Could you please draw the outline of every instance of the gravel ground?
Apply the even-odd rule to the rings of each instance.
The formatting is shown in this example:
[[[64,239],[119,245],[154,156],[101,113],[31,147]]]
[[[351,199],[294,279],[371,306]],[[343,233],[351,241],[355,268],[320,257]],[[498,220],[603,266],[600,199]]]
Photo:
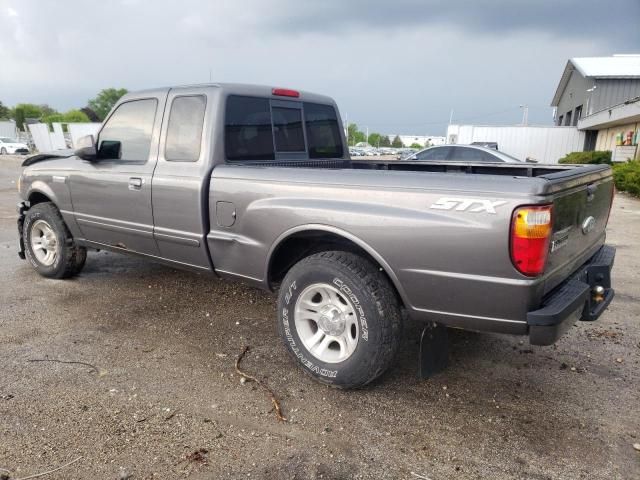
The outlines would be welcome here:
[[[640,442],[640,288],[640,202],[620,193],[616,198],[609,226],[609,242],[619,248],[613,278],[618,295],[607,313],[595,324],[580,323],[553,347],[533,347],[518,337],[452,331],[451,367],[428,381],[417,379],[417,325],[408,324],[398,365],[373,386],[359,391],[337,391],[315,383],[293,366],[276,334],[274,297],[258,290],[109,253],[90,253],[85,271],[75,280],[58,281],[41,278],[16,255],[15,217],[17,161],[0,156],[0,465],[12,479],[47,471],[82,457],[46,479],[254,478],[269,479],[514,479],[640,479],[640,454],[632,445]],[[241,383],[233,363],[245,344],[251,346],[242,368],[266,381],[280,397],[288,423],[277,423],[268,396],[254,383]],[[89,363],[97,368],[75,363],[32,362],[38,358]]]

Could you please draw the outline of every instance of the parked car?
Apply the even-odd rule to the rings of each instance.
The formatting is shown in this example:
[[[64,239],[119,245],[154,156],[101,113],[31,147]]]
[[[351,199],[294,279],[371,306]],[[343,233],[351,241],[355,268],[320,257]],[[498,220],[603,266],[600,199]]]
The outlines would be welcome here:
[[[445,145],[430,147],[402,159],[407,161],[464,162],[513,163],[523,163],[522,161],[503,152],[497,151],[491,148],[473,145]]]
[[[29,148],[26,144],[18,142],[17,140],[7,137],[0,137],[0,154],[4,155],[9,154],[26,154],[30,153]]]
[[[286,89],[230,84],[152,89],[123,96],[107,117],[96,137],[88,136],[76,152],[41,154],[26,159],[18,184],[20,196],[18,228],[21,257],[42,276],[57,279],[73,277],[82,271],[88,248],[105,249],[220,277],[239,280],[278,293],[277,327],[288,352],[306,373],[326,384],[344,388],[365,386],[389,368],[401,343],[404,317],[424,322],[429,332],[436,325],[528,336],[532,344],[549,345],[578,320],[596,321],[614,296],[610,276],[615,250],[605,244],[605,231],[613,195],[612,172],[608,165],[530,165],[516,162],[508,169],[492,164],[460,175],[460,166],[444,162],[401,162],[376,159],[350,160],[337,107],[330,97]],[[423,360],[432,350],[444,347],[422,334]],[[201,302],[212,302],[203,294]]]

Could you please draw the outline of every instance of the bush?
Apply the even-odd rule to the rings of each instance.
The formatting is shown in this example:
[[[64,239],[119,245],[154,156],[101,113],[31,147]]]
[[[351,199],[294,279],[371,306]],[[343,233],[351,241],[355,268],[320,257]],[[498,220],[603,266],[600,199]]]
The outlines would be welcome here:
[[[613,166],[614,181],[617,189],[621,191],[625,191],[632,195],[640,197],[640,161],[636,160],[620,163]]]
[[[611,159],[612,151],[587,151],[585,152],[571,152],[559,160],[560,165],[561,164],[611,164]]]

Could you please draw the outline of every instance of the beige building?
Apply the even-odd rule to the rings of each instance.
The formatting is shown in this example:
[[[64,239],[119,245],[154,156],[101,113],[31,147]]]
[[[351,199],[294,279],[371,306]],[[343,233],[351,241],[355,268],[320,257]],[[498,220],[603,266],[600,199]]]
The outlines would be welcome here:
[[[550,106],[555,107],[555,125],[560,126],[574,126],[585,132],[584,150],[611,150],[614,161],[623,161],[631,158],[640,159],[640,81],[640,55],[616,55],[609,57],[596,57],[572,58],[567,63]]]

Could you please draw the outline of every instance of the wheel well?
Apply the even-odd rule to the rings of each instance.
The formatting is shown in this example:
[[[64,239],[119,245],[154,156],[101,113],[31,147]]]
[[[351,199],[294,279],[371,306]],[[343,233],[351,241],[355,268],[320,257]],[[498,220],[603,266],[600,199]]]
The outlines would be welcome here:
[[[291,267],[304,258],[311,255],[322,251],[335,250],[349,251],[366,258],[379,268],[381,272],[385,275],[395,290],[396,288],[388,273],[377,260],[359,245],[351,240],[334,233],[320,230],[310,230],[293,234],[279,244],[271,256],[268,273],[269,288],[275,289],[284,278]],[[399,294],[398,299],[402,302]]]
[[[36,191],[37,192],[33,192],[29,195],[28,199],[30,206],[37,205],[35,204],[46,202],[51,202],[51,199],[44,194]]]

